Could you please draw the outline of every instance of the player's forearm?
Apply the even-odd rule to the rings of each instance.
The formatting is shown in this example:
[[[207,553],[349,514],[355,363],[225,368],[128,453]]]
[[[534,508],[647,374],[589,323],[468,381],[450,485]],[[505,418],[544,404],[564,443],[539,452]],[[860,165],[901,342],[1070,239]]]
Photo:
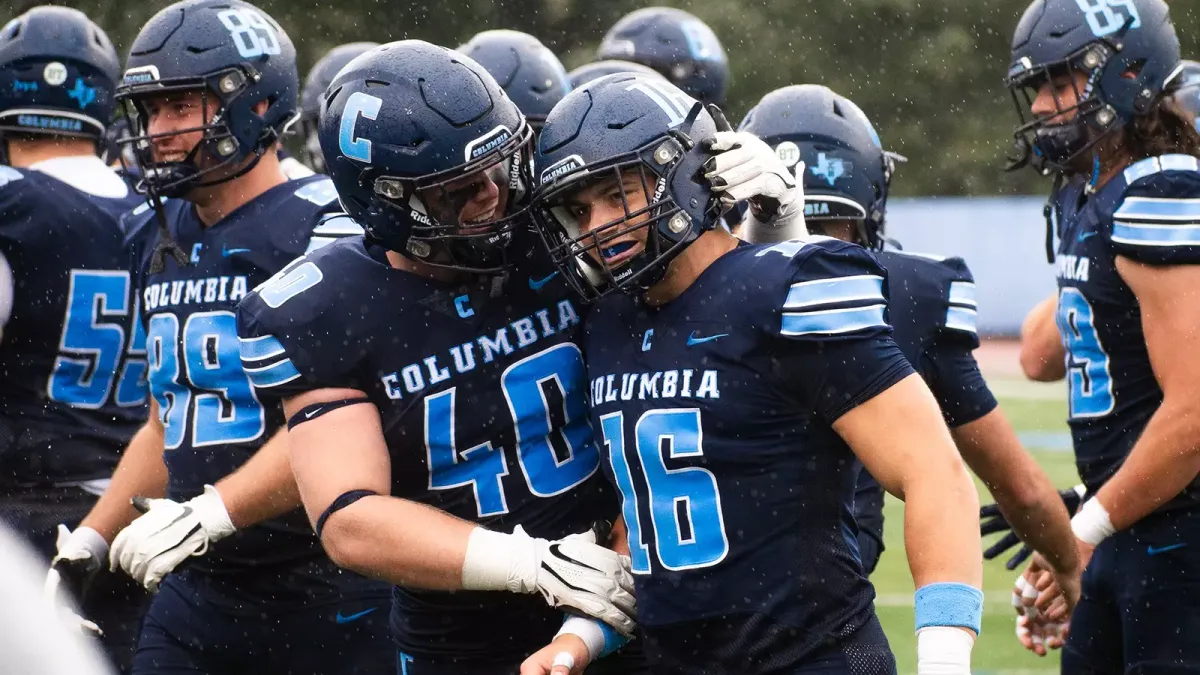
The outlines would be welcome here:
[[[1028,378],[1037,381],[1056,381],[1065,377],[1065,351],[1057,327],[1055,317],[1057,296],[1051,296],[1038,304],[1027,316],[1021,328],[1021,336],[1020,363],[1023,371]]]
[[[1015,432],[997,407],[982,418],[956,428],[951,432],[966,463],[989,488],[1005,517],[1021,539],[1043,555],[1056,571],[1063,572],[1074,570],[1078,563],[1076,546],[1070,528],[1070,517],[1051,481],[1028,453],[1024,451]]]
[[[215,485],[235,527],[240,528],[248,527],[296,509],[301,503],[288,456],[288,437],[285,429],[280,431],[265,444],[241,467]]]
[[[339,511],[327,520],[321,536],[323,545],[331,559],[341,567],[398,585],[435,590],[460,590],[463,586],[463,566],[471,533],[477,526],[436,509],[419,503],[388,496],[368,496]]]
[[[111,484],[79,525],[97,530],[110,544],[119,532],[141,514],[131,505],[131,499],[136,496],[153,497],[165,497],[168,475],[163,459],[164,446],[163,429],[154,416],[155,410],[151,410],[151,419],[138,430],[128,444],[113,474]]]
[[[1138,441],[1119,470],[1098,492],[1095,497],[1108,513],[1111,524],[1116,530],[1125,529],[1159,508],[1176,496],[1200,473],[1200,407],[1195,399],[1179,402],[1168,395],[1151,418]]]
[[[969,477],[959,463],[958,470],[914,472],[904,485],[905,507],[905,542],[912,578],[917,589],[935,583],[952,582],[982,588],[982,573],[981,540],[977,519],[979,504],[977,494]]]

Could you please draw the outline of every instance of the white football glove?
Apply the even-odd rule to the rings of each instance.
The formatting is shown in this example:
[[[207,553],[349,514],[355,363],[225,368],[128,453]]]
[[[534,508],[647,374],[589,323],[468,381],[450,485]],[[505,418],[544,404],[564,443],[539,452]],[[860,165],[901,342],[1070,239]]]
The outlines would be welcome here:
[[[519,525],[510,536],[476,527],[470,536],[463,567],[463,588],[470,590],[507,590],[518,593],[541,593],[551,606],[573,609],[602,620],[626,635],[632,635],[636,627],[636,609],[629,558],[596,544],[596,534],[591,531],[554,541],[529,537]]]
[[[753,241],[760,242],[789,240],[807,234],[803,210],[804,204],[803,187],[794,176],[803,174],[803,163],[799,164],[795,174],[785,166],[771,147],[754,135],[746,132],[720,131],[706,141],[706,149],[717,154],[704,164],[705,177],[727,207],[744,200],[750,203],[747,227],[763,230]]]
[[[212,485],[206,485],[203,494],[181,504],[168,499],[152,499],[147,501],[148,510],[122,531],[113,542],[110,560],[111,570],[121,569],[151,592],[156,592],[162,579],[188,558],[205,554],[211,544],[233,534],[236,530],[217,490]]]
[[[54,605],[64,622],[86,634],[103,635],[98,625],[80,616],[75,607],[75,602],[80,602],[92,580],[102,567],[109,548],[107,541],[92,528],[81,527],[72,532],[64,524],[58,524],[56,545],[57,555],[52,559],[44,587],[45,597]]]

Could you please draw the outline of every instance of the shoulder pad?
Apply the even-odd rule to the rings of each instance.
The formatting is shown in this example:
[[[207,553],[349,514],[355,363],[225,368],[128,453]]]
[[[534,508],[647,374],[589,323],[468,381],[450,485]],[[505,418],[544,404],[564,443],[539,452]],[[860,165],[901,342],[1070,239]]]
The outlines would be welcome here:
[[[886,322],[886,273],[873,256],[860,246],[823,236],[756,247],[754,273],[764,292],[760,295],[770,302],[768,331],[788,339],[821,341],[860,337],[878,331],[891,331]]]
[[[1141,161],[1126,170],[1125,176],[1128,183],[1112,215],[1111,242],[1116,253],[1152,264],[1200,264],[1200,161],[1188,155],[1167,155]]]
[[[968,266],[961,257],[938,257],[902,252],[887,251],[880,256],[884,266],[888,269],[893,303],[909,302],[915,307],[922,307],[920,314],[941,328],[968,334],[974,339],[977,334],[977,310],[976,285]]]

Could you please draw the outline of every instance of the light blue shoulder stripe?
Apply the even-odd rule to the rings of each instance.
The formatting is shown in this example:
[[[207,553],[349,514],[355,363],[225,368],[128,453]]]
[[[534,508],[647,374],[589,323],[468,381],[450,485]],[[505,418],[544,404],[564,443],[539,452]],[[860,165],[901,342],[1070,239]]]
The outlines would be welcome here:
[[[885,304],[872,305],[874,306],[800,313],[799,314],[785,313],[782,320],[781,335],[795,337],[813,335],[832,335],[848,333],[878,327],[887,327],[884,317]]]
[[[257,361],[282,354],[286,351],[278,339],[270,335],[265,335],[260,337],[250,338],[238,338],[241,358],[244,361]]]
[[[977,334],[977,314],[976,310],[962,307],[955,307],[953,306],[948,309],[945,323],[946,328],[956,330]]]
[[[1200,222],[1200,199],[1176,199],[1141,197],[1127,197],[1113,216],[1115,220],[1147,220],[1171,222]]]
[[[865,301],[884,302],[883,289],[883,277],[876,275],[857,275],[802,282],[791,285],[783,309],[786,311],[815,306],[856,301]]]
[[[1200,225],[1159,225],[1130,223],[1119,221],[1114,221],[1111,240],[1116,243],[1138,246],[1155,246],[1159,247],[1176,246],[1200,246]]]
[[[961,281],[951,282],[949,294],[949,302],[953,304],[964,305],[975,307],[977,306],[977,288],[975,282]]]
[[[271,365],[260,368],[248,368],[244,370],[252,384],[259,388],[268,388],[284,384],[300,377],[300,373],[290,359],[284,359]]]

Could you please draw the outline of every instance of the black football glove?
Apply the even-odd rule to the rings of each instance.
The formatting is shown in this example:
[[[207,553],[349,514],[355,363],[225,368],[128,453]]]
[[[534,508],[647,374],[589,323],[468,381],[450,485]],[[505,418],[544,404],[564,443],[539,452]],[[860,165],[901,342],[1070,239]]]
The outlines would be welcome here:
[[[997,505],[993,503],[980,508],[981,535],[985,536],[1002,532],[1008,532],[984,551],[983,558],[987,560],[994,559],[1015,546],[1022,543]],[[1074,514],[1082,503],[1087,489],[1082,485],[1077,486],[1058,492],[1070,514]],[[1020,549],[1006,561],[1005,566],[1010,571],[1014,570],[1028,559],[1032,553],[1032,549],[1026,544],[1022,544]]]

